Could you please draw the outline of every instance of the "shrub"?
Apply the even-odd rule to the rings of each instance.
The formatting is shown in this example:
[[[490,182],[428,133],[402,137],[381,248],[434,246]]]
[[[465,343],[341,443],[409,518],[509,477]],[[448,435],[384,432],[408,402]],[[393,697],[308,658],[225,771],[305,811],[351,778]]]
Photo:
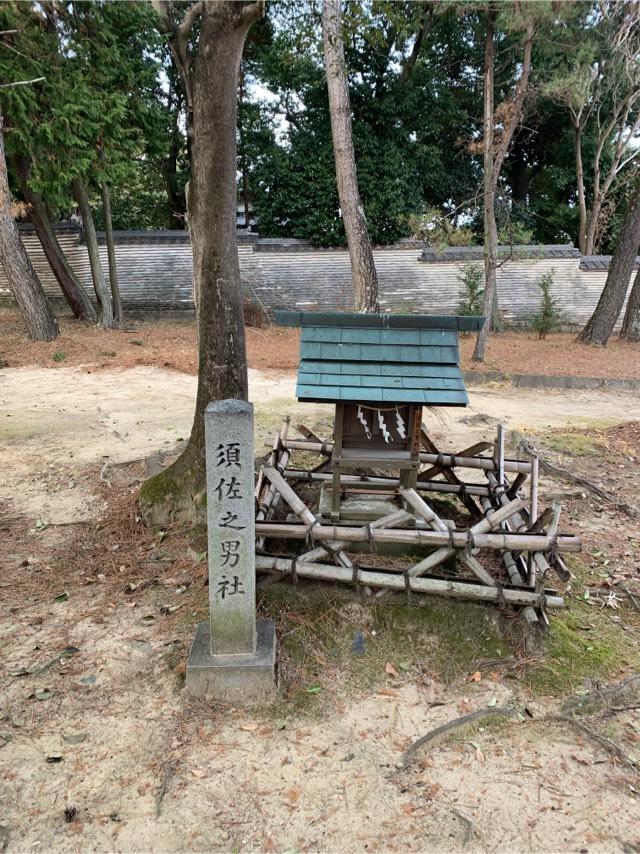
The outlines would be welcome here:
[[[66,358],[66,353],[62,351],[57,351],[53,354],[52,358],[54,362],[59,363],[63,362]]]
[[[533,230],[526,227],[522,221],[514,220],[506,223],[502,226],[498,228],[498,241],[500,245],[510,246],[511,245],[530,245],[533,241]]]
[[[540,308],[538,312],[532,319],[532,327],[534,331],[538,332],[539,339],[545,339],[547,334],[560,326],[562,322],[562,316],[556,301],[551,294],[551,288],[553,284],[553,279],[554,271],[552,270],[540,278],[538,285],[542,293]]]
[[[462,283],[463,287],[461,298],[458,308],[458,313],[464,316],[481,315],[483,310],[484,286],[484,272],[483,265],[479,263],[468,261],[458,267],[460,274],[458,278]]]

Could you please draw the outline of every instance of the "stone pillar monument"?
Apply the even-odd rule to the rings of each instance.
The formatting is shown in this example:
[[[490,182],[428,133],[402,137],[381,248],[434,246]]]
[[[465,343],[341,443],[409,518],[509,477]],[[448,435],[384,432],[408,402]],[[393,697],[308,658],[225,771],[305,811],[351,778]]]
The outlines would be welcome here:
[[[210,621],[198,625],[186,669],[186,689],[189,694],[234,703],[252,704],[270,699],[275,693],[275,630],[273,621],[255,621],[255,525],[253,404],[232,399],[210,403],[205,412],[208,553]]]

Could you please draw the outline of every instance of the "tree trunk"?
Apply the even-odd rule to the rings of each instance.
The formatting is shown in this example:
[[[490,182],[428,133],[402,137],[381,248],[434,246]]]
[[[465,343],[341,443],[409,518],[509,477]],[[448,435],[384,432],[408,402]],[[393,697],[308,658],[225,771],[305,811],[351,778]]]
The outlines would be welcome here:
[[[603,199],[599,194],[593,201],[590,212],[589,213],[584,245],[584,250],[583,254],[588,255],[593,255],[596,250],[595,243],[598,226],[602,209]]]
[[[358,186],[352,135],[351,113],[345,65],[341,13],[341,0],[323,0],[323,32],[325,63],[338,192],[349,250],[356,308],[357,312],[379,312],[378,283],[374,260]]]
[[[122,323],[123,313],[118,281],[116,256],[113,233],[109,185],[103,180],[101,187],[105,225],[105,232],[108,257],[109,277],[112,301],[113,319],[116,324]]]
[[[28,184],[29,174],[29,165],[25,157],[17,156],[14,161],[23,197],[29,206],[29,215],[52,271],[61,289],[63,294],[75,317],[84,321],[94,321],[97,317],[91,301],[68,262],[51,224],[47,207],[41,195],[31,190]]]
[[[57,321],[41,284],[37,276],[19,236],[16,224],[11,213],[11,198],[8,180],[4,146],[2,114],[0,112],[0,261],[12,293],[17,303],[31,339],[37,341],[52,341],[60,334]]]
[[[483,120],[484,180],[484,252],[485,286],[483,302],[483,313],[486,319],[478,334],[472,361],[484,362],[486,347],[496,308],[497,229],[495,215],[495,201],[496,189],[494,151],[494,79],[495,35],[494,31],[495,11],[490,7],[486,14],[486,34],[484,64],[484,101]]]
[[[578,339],[584,343],[606,346],[624,303],[640,242],[640,182],[634,191],[609,268],[605,286],[595,310]]]
[[[146,482],[141,491],[141,507],[146,521],[157,521],[165,512],[175,518],[180,515],[193,519],[204,511],[205,465],[203,413],[209,402],[228,398],[247,400],[248,392],[243,306],[236,233],[236,130],[239,65],[247,32],[263,11],[257,2],[249,6],[228,0],[204,4],[197,55],[193,67],[193,165],[188,196],[188,212],[193,251],[194,284],[198,299],[199,367],[195,415],[188,445],[176,462],[168,469]]]
[[[98,245],[94,222],[85,187],[81,177],[76,177],[73,182],[73,191],[80,210],[91,270],[93,283],[98,306],[98,324],[103,328],[113,328],[113,321],[111,297],[108,291],[99,255]]]
[[[582,153],[582,139],[581,130],[578,124],[574,124],[575,136],[574,147],[576,170],[576,177],[579,215],[579,224],[578,245],[582,254],[587,254],[586,249],[587,214]]]
[[[245,91],[244,73],[241,66],[240,76],[239,97],[238,147],[239,163],[241,175],[243,208],[244,212],[245,227],[248,233],[250,229],[249,183],[243,123],[243,114]]]
[[[620,334],[620,338],[627,341],[634,342],[640,341],[640,267],[636,274],[630,296],[629,297],[625,314]]]

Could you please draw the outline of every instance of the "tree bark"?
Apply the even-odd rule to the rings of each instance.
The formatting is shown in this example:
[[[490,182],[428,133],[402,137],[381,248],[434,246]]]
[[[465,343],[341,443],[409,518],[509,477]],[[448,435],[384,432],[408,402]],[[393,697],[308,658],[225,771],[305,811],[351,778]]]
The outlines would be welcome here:
[[[603,197],[599,194],[593,201],[589,215],[584,244],[584,250],[583,254],[592,256],[595,252],[595,244],[597,229],[599,224],[603,201]]]
[[[105,231],[108,259],[109,277],[112,303],[113,319],[116,324],[122,323],[123,313],[118,281],[116,257],[113,232],[109,185],[104,181],[101,184],[101,189],[105,222]]]
[[[483,132],[484,167],[484,251],[485,287],[483,299],[483,313],[486,319],[478,334],[472,361],[484,361],[487,344],[495,310],[497,251],[497,229],[495,217],[495,200],[496,186],[494,182],[495,165],[494,160],[494,107],[495,11],[490,7],[486,14],[486,33],[484,63]]]
[[[76,177],[73,182],[73,191],[80,210],[91,270],[92,278],[98,306],[98,324],[104,329],[113,327],[113,319],[111,297],[107,287],[99,255],[98,244],[94,222],[85,187],[81,177]]]
[[[243,112],[245,92],[244,75],[241,67],[240,75],[239,98],[238,148],[240,172],[241,172],[242,194],[245,223],[245,227],[248,233],[250,229],[249,189],[248,170],[245,145],[243,123]]]
[[[359,193],[352,134],[350,101],[346,74],[342,33],[341,0],[323,0],[323,39],[332,133],[338,192],[349,251],[356,308],[357,312],[379,312],[378,283],[376,270],[364,212]]]
[[[59,327],[53,311],[19,236],[16,224],[11,213],[11,201],[4,147],[3,126],[2,114],[0,112],[0,261],[12,293],[17,303],[31,339],[37,341],[53,341],[59,334]]]
[[[29,177],[29,165],[26,157],[16,156],[14,162],[24,200],[29,206],[29,215],[52,271],[70,308],[76,318],[85,321],[95,321],[96,313],[90,299],[68,262],[52,226],[46,204],[40,194],[31,190],[28,183]]]
[[[574,123],[575,136],[574,147],[576,170],[577,191],[579,215],[579,224],[578,245],[582,254],[587,254],[586,249],[587,214],[584,175],[584,169],[582,155],[582,133],[579,123]]]
[[[579,336],[579,340],[585,343],[602,346],[606,345],[620,314],[629,286],[630,279],[640,243],[640,182],[636,187],[630,201],[629,208],[610,265],[605,285],[595,311]]]
[[[640,341],[640,267],[636,274],[630,296],[629,297],[625,314],[620,334],[620,338],[627,341],[634,342]]]
[[[247,400],[248,389],[242,295],[236,237],[236,133],[239,66],[247,31],[262,14],[262,3],[246,5],[228,0],[203,4],[198,48],[191,77],[193,89],[193,166],[188,195],[188,210],[193,252],[194,288],[198,296],[199,371],[194,421],[186,449],[170,468],[146,482],[141,491],[141,507],[146,521],[157,520],[163,512],[192,519],[204,511],[205,465],[203,412],[210,401],[228,398]]]

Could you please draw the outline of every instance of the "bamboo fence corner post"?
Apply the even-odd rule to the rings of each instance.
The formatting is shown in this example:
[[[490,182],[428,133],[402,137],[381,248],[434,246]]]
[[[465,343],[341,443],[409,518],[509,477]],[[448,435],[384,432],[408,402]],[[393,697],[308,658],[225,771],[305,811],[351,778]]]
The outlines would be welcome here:
[[[537,456],[533,456],[531,462],[530,506],[529,521],[530,525],[534,525],[538,517],[538,486],[539,460]],[[536,565],[531,554],[528,561],[529,579],[530,586],[535,586],[536,580]]]

